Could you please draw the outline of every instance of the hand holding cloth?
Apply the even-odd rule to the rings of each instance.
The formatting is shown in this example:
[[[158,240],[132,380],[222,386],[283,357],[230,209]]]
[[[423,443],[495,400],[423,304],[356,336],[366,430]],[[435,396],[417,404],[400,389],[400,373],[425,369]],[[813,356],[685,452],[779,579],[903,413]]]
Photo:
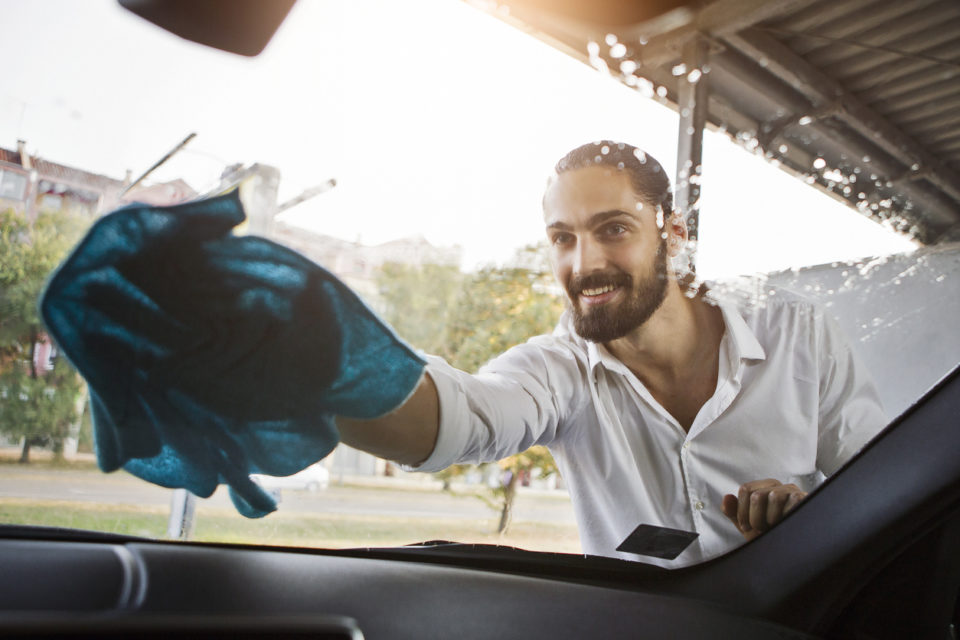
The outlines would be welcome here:
[[[248,474],[290,475],[326,456],[339,441],[334,415],[363,419],[382,416],[403,403],[418,385],[425,363],[330,272],[297,253],[260,237],[232,235],[231,229],[246,218],[236,191],[223,196],[170,207],[133,204],[100,219],[52,277],[41,302],[41,314],[53,338],[89,384],[98,465],[106,472],[121,468],[162,487],[185,488],[202,498],[211,495],[220,483],[228,484],[235,507],[246,517],[259,517],[276,509],[275,500],[250,479]]]

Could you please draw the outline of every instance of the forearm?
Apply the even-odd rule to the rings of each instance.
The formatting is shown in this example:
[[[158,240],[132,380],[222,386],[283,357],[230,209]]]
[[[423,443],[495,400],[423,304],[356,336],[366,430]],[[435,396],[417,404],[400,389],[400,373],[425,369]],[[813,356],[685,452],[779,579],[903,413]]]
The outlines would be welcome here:
[[[342,443],[370,453],[379,457],[410,465],[419,464],[428,458],[436,443],[439,429],[439,401],[436,387],[429,374],[424,374],[415,391],[405,403],[385,416],[370,420],[361,420],[342,417],[336,419]]]

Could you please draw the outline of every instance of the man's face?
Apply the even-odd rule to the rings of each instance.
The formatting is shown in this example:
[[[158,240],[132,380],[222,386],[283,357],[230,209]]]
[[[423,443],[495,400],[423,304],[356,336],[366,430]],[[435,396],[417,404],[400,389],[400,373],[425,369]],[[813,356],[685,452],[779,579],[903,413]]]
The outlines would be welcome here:
[[[564,172],[550,185],[544,197],[544,214],[554,273],[567,292],[577,333],[589,341],[607,342],[624,336],[643,324],[661,305],[666,294],[667,274],[666,225],[653,206],[640,201],[634,193],[627,173],[600,165]]]

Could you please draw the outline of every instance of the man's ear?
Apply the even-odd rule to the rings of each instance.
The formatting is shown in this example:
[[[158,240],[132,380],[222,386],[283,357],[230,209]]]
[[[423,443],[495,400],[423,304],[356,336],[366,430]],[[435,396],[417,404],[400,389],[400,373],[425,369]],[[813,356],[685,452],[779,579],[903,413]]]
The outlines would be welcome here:
[[[688,239],[688,228],[684,216],[678,212],[674,211],[669,215],[667,223],[668,235],[667,247],[668,249],[668,255],[672,257],[678,255],[684,248]]]

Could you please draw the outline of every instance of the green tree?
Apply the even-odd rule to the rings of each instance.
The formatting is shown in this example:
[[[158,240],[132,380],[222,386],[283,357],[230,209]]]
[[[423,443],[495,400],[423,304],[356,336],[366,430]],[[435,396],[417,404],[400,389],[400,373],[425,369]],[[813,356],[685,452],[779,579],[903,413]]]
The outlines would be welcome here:
[[[377,288],[385,319],[397,333],[413,346],[431,354],[446,355],[445,333],[449,315],[462,285],[463,275],[456,266],[429,264],[417,266],[394,263],[385,263],[378,274]]]
[[[531,246],[518,251],[508,267],[487,267],[463,276],[450,267],[386,265],[377,284],[386,307],[385,318],[407,341],[427,352],[443,356],[455,367],[473,373],[492,358],[533,336],[551,332],[563,308],[561,300],[554,292],[554,283],[541,246]],[[544,478],[557,471],[554,462],[546,448],[535,447],[499,462],[504,480],[489,496],[480,496],[500,513],[498,531],[503,534],[510,525],[516,492],[522,478],[535,473]],[[456,465],[436,475],[449,490],[452,480],[470,470],[473,465]]]
[[[466,371],[475,372],[492,358],[532,337],[552,331],[563,309],[562,299],[554,293],[554,281],[547,265],[543,246],[528,246],[517,252],[510,267],[486,267],[468,277],[455,304],[447,331],[448,360],[455,366]],[[556,472],[555,462],[546,447],[534,447],[497,462],[503,473],[500,486],[492,490],[494,500],[492,506],[499,511],[498,533],[505,534],[511,522],[517,489],[523,478],[536,474],[544,478]]]
[[[82,232],[85,222],[62,214],[42,213],[32,222],[18,212],[7,210],[0,213],[0,432],[15,438],[23,438],[22,462],[28,462],[30,446],[51,445],[57,455],[62,455],[63,442],[71,426],[78,419],[78,399],[83,387],[76,373],[63,358],[58,358],[52,372],[37,364],[35,354],[38,345],[46,339],[39,317],[38,300],[49,275]]]

